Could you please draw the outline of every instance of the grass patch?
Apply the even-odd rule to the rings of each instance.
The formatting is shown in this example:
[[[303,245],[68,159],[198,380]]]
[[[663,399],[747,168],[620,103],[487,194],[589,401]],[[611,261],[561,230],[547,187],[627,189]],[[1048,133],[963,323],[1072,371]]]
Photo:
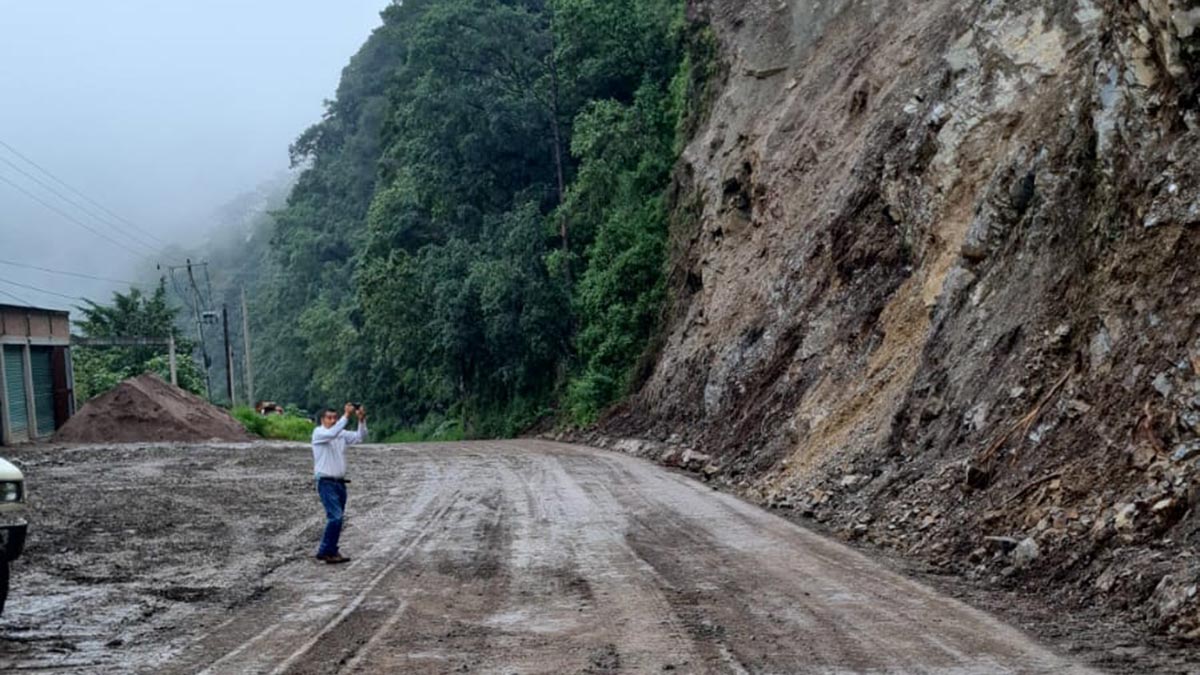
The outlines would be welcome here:
[[[384,439],[383,443],[451,442],[464,440],[466,436],[461,420],[456,418],[449,419],[436,415],[431,415],[421,423],[413,427],[403,429],[393,432]]]
[[[261,416],[257,414],[252,408],[245,406],[239,406],[232,411],[233,416],[253,435],[272,440],[305,441],[311,440],[314,423],[306,418],[290,414]]]

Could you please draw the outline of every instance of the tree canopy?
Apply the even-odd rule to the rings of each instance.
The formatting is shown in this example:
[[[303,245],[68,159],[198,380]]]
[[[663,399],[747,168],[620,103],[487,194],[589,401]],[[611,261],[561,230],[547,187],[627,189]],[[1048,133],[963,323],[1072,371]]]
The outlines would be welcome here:
[[[182,337],[176,325],[178,310],[169,304],[164,282],[160,281],[150,294],[133,287],[128,293],[113,293],[111,304],[104,305],[88,299],[78,310],[83,318],[75,320],[78,329],[85,337],[128,337],[175,338],[177,353],[177,375],[180,386],[194,393],[202,393],[204,389],[203,374],[198,365],[186,356],[192,349],[192,343]],[[148,372],[154,372],[164,379],[169,379],[169,358],[164,347],[76,347],[73,352],[76,398],[82,402],[110,389],[123,380]]]
[[[684,20],[684,0],[408,0],[385,9],[382,23],[353,58],[323,119],[300,136],[291,148],[293,162],[304,169],[284,206],[276,211],[269,255],[253,287],[256,381],[266,396],[314,408],[328,402],[361,397],[395,427],[414,426],[432,417],[455,418],[470,435],[507,435],[556,410],[576,422],[587,422],[630,389],[636,362],[655,333],[665,295],[664,270],[670,205],[666,193],[688,117],[700,108],[697,83],[707,74],[705,30]]]

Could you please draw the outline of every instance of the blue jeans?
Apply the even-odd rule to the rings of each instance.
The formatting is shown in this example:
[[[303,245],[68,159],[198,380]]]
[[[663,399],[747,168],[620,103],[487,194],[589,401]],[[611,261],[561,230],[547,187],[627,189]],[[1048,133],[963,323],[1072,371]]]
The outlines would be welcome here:
[[[343,523],[344,512],[347,499],[347,490],[345,484],[327,479],[317,479],[317,490],[321,501],[326,511],[327,521],[317,556],[331,556],[339,554],[338,545]]]

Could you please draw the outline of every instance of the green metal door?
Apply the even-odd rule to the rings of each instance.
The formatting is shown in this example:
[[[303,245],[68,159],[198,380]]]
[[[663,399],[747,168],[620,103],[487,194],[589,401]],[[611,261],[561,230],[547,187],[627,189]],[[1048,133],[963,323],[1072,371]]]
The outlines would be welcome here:
[[[5,345],[4,350],[4,360],[6,384],[6,395],[9,410],[10,432],[15,440],[26,440],[28,436],[28,415],[26,399],[24,359],[23,346]]]
[[[31,361],[31,370],[34,398],[37,436],[43,437],[52,435],[55,431],[54,400],[54,385],[52,365],[52,349],[47,347],[32,347],[30,355]]]

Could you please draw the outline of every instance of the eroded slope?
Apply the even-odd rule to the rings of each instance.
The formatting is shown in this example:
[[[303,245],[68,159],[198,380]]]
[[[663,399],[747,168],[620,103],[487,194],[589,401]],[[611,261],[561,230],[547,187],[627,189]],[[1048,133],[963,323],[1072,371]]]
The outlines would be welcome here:
[[[1071,606],[1100,606],[1142,621],[1145,629],[1185,640],[1200,638],[1198,477],[1200,470],[1200,340],[1197,336],[1200,196],[1197,98],[1200,9],[1184,2],[1087,0],[739,2],[716,0],[692,8],[713,23],[727,71],[708,121],[687,148],[680,174],[670,310],[662,350],[641,390],[601,426],[604,434],[645,439],[621,447],[700,469],[768,505],[796,509],[841,531],[986,581],[1027,585]]]

